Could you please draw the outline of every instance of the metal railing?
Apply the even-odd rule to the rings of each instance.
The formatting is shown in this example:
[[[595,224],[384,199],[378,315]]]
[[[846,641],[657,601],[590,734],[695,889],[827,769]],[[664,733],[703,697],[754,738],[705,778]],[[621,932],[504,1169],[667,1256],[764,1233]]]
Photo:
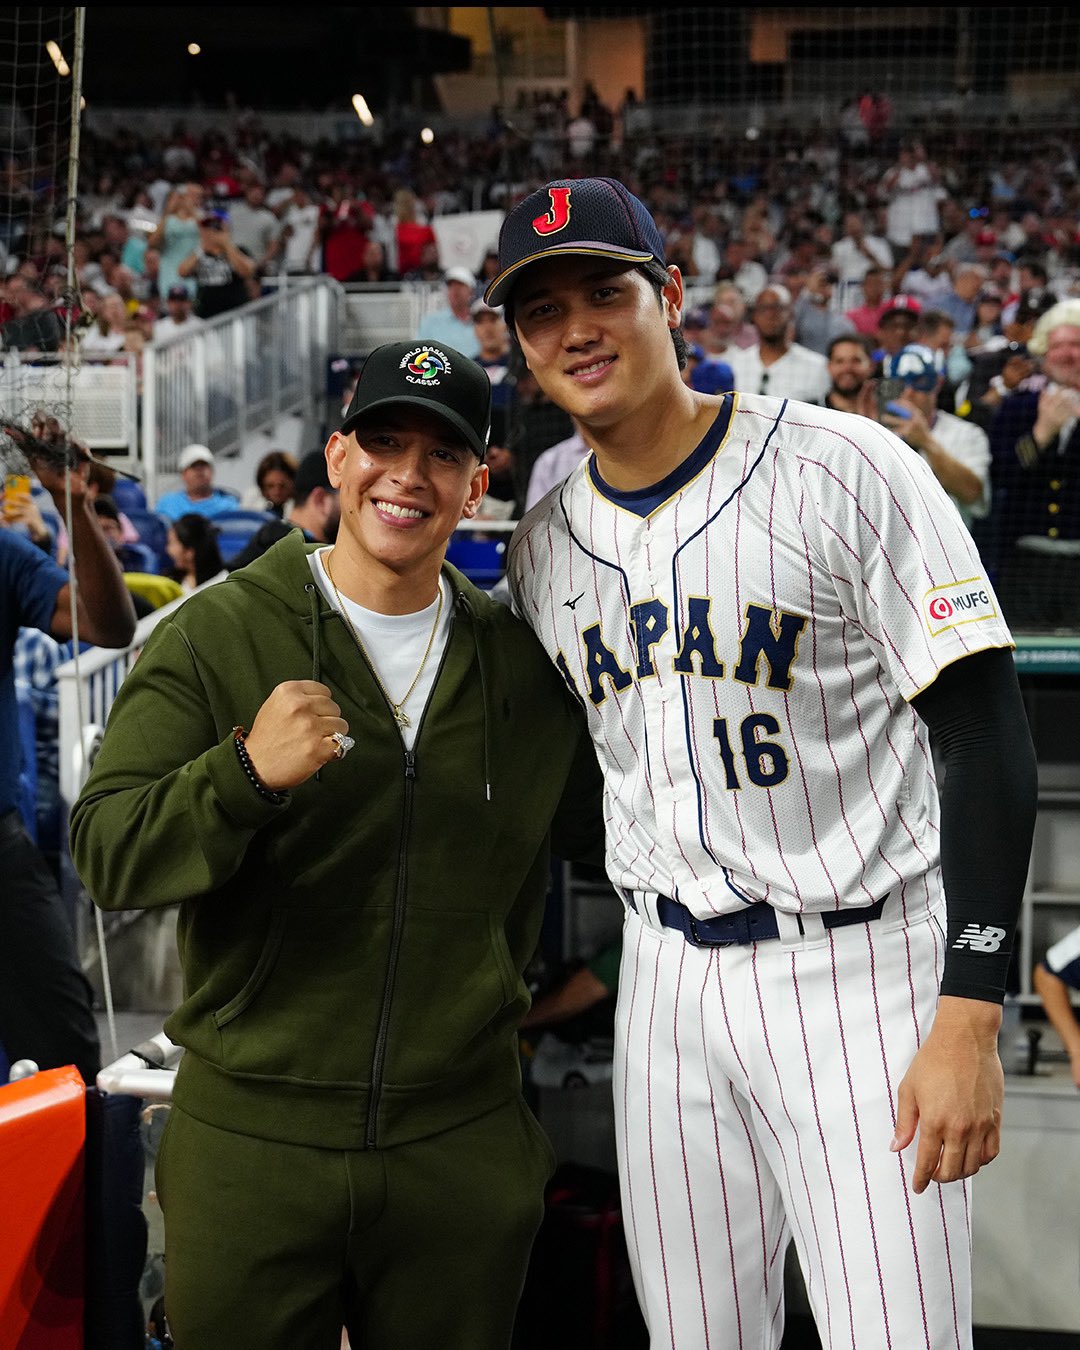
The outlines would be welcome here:
[[[339,353],[348,356],[364,355],[383,343],[413,340],[425,315],[446,304],[445,287],[437,283],[402,282],[389,284],[346,283],[342,288],[340,300]]]
[[[59,788],[65,810],[70,808],[86,780],[110,710],[122,683],[155,627],[190,597],[185,595],[147,615],[138,622],[131,642],[124,648],[93,647],[57,668],[58,707]],[[198,590],[214,584],[221,578],[214,578]]]
[[[22,353],[11,350],[4,352],[0,366],[0,413],[18,423],[28,424],[39,408],[69,426],[72,435],[92,451],[112,451],[136,455],[138,444],[138,356],[134,353]]]
[[[146,347],[144,352],[140,458],[148,499],[159,496],[161,476],[176,473],[179,453],[190,442],[205,444],[217,454],[238,452],[247,437],[271,426],[279,415],[296,412],[311,413],[326,388],[328,359],[339,350],[340,286],[330,277],[320,276],[295,280],[256,301]]]

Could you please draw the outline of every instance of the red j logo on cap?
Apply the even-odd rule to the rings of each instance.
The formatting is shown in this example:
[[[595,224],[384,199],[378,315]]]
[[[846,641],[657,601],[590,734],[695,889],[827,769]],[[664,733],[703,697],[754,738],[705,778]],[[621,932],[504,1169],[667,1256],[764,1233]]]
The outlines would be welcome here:
[[[547,214],[536,217],[532,223],[535,232],[544,236],[555,233],[565,228],[569,222],[570,214],[570,187],[549,187],[548,192],[551,203],[551,209]]]

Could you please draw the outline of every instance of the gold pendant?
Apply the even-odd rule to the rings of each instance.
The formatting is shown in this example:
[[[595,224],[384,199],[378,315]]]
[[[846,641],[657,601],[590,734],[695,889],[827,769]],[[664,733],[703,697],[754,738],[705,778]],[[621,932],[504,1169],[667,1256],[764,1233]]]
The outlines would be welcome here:
[[[399,705],[392,705],[394,719],[401,728],[407,728],[411,726],[411,721],[409,717]]]

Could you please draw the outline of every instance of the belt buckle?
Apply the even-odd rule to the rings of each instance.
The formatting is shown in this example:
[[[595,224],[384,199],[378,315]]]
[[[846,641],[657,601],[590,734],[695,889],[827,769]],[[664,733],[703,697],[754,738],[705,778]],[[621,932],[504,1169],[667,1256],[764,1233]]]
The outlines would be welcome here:
[[[710,939],[699,934],[696,919],[692,914],[688,914],[689,929],[692,943],[700,947],[725,948],[739,944],[738,938],[722,939]]]

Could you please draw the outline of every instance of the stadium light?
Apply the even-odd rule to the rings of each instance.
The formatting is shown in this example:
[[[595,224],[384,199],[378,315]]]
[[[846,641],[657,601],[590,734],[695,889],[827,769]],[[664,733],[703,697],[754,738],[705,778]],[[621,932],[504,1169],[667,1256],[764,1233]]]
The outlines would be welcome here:
[[[423,144],[428,145],[433,144],[435,137],[434,131],[429,127],[424,127],[420,133],[420,138]]]
[[[357,93],[352,96],[352,105],[359,119],[364,126],[369,127],[373,126],[374,122],[374,118],[370,110],[366,100],[362,94]]]
[[[46,42],[46,49],[58,73],[62,77],[67,77],[70,73],[70,68],[59,46],[54,40],[51,39]]]
[[[200,44],[196,42],[192,42],[187,45],[187,51],[189,55],[194,56],[200,55],[202,50]]]

